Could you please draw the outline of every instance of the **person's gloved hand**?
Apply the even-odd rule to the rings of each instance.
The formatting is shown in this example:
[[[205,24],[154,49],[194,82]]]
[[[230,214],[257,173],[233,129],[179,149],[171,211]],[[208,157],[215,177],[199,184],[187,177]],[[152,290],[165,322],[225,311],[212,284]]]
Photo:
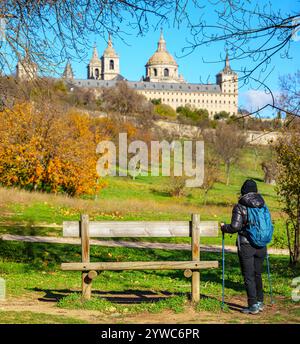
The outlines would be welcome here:
[[[221,223],[220,226],[221,224],[221,229],[222,233],[226,233],[225,228],[226,228],[225,223]]]

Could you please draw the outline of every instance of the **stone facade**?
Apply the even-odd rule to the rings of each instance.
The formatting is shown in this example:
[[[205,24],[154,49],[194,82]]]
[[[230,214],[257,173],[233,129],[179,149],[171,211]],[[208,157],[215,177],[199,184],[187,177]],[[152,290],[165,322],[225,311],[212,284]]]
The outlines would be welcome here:
[[[146,65],[146,75],[143,81],[154,82],[180,83],[185,83],[182,75],[178,75],[178,64],[172,56],[166,49],[166,42],[163,36],[162,31],[161,33],[156,52],[151,56]]]
[[[120,78],[120,69],[119,56],[115,51],[112,44],[111,37],[109,37],[107,48],[105,50],[100,60],[96,46],[94,46],[93,51],[92,57],[87,67],[87,79],[106,80],[112,80],[116,78]]]
[[[160,99],[162,103],[169,105],[175,109],[180,106],[188,106],[199,109],[207,109],[211,118],[216,114],[222,111],[226,111],[231,115],[236,115],[238,111],[238,76],[231,68],[228,56],[227,54],[224,67],[216,76],[216,84],[204,84],[188,83],[184,80],[183,76],[179,74],[177,62],[167,50],[166,43],[162,31],[157,45],[157,49],[145,65],[146,69],[146,75],[139,81],[126,81],[130,87],[146,97],[149,101]],[[100,88],[113,87],[118,80],[125,80],[120,74],[120,63],[118,54],[114,50],[111,39],[109,38],[108,45],[100,59],[95,45],[92,57],[88,66],[88,80],[78,79],[71,80],[73,84],[78,87],[85,87]]]

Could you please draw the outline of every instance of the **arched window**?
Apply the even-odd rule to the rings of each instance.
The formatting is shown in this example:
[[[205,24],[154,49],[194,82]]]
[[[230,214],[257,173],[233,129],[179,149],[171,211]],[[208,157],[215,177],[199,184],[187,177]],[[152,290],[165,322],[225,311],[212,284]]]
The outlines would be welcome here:
[[[114,70],[114,61],[112,60],[110,60],[109,67],[110,70]]]
[[[169,69],[165,68],[164,71],[164,75],[165,77],[169,77]]]
[[[95,79],[99,79],[99,70],[97,67],[95,70]]]
[[[157,69],[155,68],[153,70],[155,78],[157,75]]]

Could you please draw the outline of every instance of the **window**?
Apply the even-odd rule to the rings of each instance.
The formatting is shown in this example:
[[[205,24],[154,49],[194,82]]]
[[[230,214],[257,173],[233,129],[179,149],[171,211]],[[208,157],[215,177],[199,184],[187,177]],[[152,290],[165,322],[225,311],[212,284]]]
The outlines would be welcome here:
[[[109,68],[110,70],[114,70],[114,61],[112,60],[110,60],[109,64]]]
[[[164,71],[164,75],[165,77],[169,77],[169,69],[165,68]]]
[[[155,78],[157,75],[157,69],[155,68],[153,70]]]
[[[99,70],[97,67],[95,70],[95,78],[98,79],[99,79]]]

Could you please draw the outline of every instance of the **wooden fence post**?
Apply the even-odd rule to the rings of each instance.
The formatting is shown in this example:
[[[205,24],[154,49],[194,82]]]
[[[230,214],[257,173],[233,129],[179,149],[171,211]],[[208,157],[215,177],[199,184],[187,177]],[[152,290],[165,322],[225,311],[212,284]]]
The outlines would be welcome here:
[[[89,232],[89,216],[87,215],[81,215],[80,228],[81,243],[82,251],[82,262],[85,263],[89,263],[90,261],[90,253]],[[82,272],[82,298],[85,299],[90,299],[91,295],[92,279],[89,278],[88,273],[89,272]]]
[[[192,214],[192,260],[195,261],[199,261],[200,259],[200,215],[198,214]],[[198,270],[193,270],[192,275],[192,302],[196,302],[195,303],[199,302],[200,298],[200,271]]]

